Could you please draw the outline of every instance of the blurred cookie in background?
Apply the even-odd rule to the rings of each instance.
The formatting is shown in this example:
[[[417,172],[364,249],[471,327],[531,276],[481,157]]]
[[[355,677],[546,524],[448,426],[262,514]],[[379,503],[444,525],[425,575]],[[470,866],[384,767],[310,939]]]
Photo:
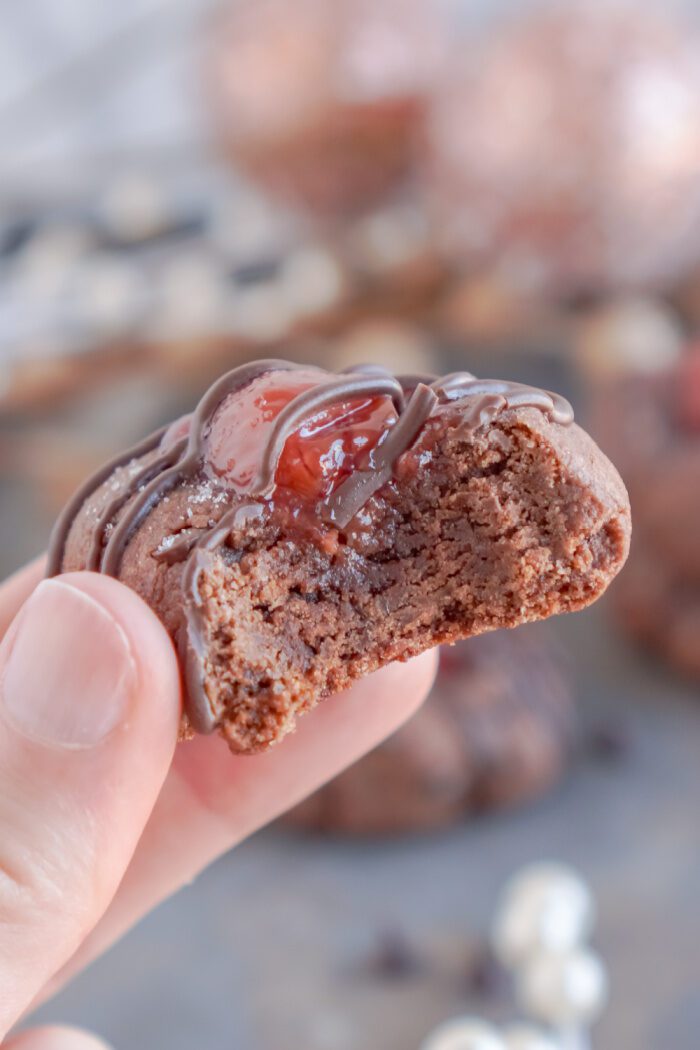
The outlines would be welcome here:
[[[387,0],[379,5],[369,0],[294,0],[248,0],[223,5],[212,23],[205,52],[205,79],[214,123],[222,149],[237,166],[279,198],[319,212],[340,213],[368,207],[402,183],[413,171],[428,94],[444,61],[447,32],[440,6],[417,0]]]
[[[700,216],[700,39],[697,29],[659,5],[577,3],[554,3],[526,13],[483,38],[465,37],[441,86],[430,119],[425,163],[442,241],[450,255],[474,264],[493,265],[519,288],[536,289],[566,297],[610,286],[667,283],[698,259]]]
[[[691,344],[673,366],[651,374],[628,374],[599,389],[595,395],[593,430],[605,451],[613,457],[629,489],[634,525],[630,557],[625,570],[611,592],[611,604],[624,631],[657,652],[679,671],[700,680],[700,472],[700,343]]]
[[[664,371],[674,365],[682,354],[686,338],[680,316],[670,305],[659,298],[647,295],[630,294],[608,297],[582,311],[572,318],[572,340],[575,364],[578,371],[589,387],[596,387],[632,373],[652,374]]]
[[[562,310],[526,289],[517,287],[495,270],[461,274],[455,273],[439,298],[434,311],[434,325],[441,336],[457,347],[465,347],[476,354],[487,354],[503,351],[522,353],[534,352],[539,355],[550,353],[559,354],[568,333],[569,319]]]
[[[392,316],[378,317],[356,323],[335,340],[328,350],[328,368],[340,371],[367,364],[381,365],[395,374],[429,374],[438,372],[439,358],[434,345],[426,332],[416,325]]]
[[[422,199],[418,195],[406,200],[391,201],[358,217],[341,231],[342,253],[356,279],[359,296],[378,298],[400,312],[413,314],[431,306],[435,296],[452,276],[438,250],[432,225]]]
[[[455,823],[469,815],[521,805],[543,794],[554,785],[564,771],[574,734],[574,703],[562,655],[543,630],[528,628],[480,636],[443,650],[435,688],[422,710],[391,738],[300,805],[285,818],[287,824],[312,831],[342,835],[380,836],[433,830]]]

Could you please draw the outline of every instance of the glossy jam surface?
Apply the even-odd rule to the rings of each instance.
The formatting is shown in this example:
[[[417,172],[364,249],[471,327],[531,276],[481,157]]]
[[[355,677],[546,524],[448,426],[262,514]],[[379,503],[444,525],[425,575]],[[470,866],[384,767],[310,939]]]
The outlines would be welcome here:
[[[372,450],[378,445],[398,417],[389,397],[365,397],[336,404],[313,413],[286,441],[275,475],[276,488],[291,491],[306,501],[322,499],[355,470],[369,465]],[[336,377],[318,370],[310,369],[291,372],[274,372],[261,377],[228,398],[214,416],[205,441],[205,467],[214,477],[243,492],[247,491],[258,475],[263,451],[272,434],[276,419],[288,403],[301,393]]]
[[[258,475],[263,449],[270,438],[278,415],[291,399],[320,383],[326,382],[330,377],[315,369],[267,373],[254,380],[238,391],[226,398],[214,415],[205,438],[205,466],[212,475],[234,488],[246,491]]]
[[[371,453],[377,447],[397,418],[395,408],[388,397],[367,397],[363,399],[332,406],[312,418],[288,439],[276,473],[278,487],[292,489],[305,499],[320,499],[328,495],[344,480],[357,470],[365,469],[371,465]]]

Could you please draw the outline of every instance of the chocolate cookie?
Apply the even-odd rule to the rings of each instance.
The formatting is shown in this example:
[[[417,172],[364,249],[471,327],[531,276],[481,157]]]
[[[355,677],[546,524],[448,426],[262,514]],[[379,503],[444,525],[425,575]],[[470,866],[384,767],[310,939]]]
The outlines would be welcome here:
[[[442,651],[439,674],[431,696],[415,717],[395,735],[285,816],[285,823],[317,832],[350,835],[388,835],[434,829],[455,822],[466,815],[522,804],[549,789],[562,773],[573,736],[574,707],[569,683],[558,650],[541,637],[525,629],[515,632],[498,632],[474,638]]]
[[[515,288],[537,289],[544,297],[567,298],[611,288],[666,286],[698,261],[697,244],[690,233],[700,214],[700,67],[696,26],[670,4],[566,2],[518,5],[497,33],[466,35],[447,63],[430,108],[423,160],[443,247],[470,271],[485,266],[509,277]],[[629,101],[653,96],[660,83],[680,104],[655,107]],[[683,141],[683,148],[663,150],[663,166],[650,143]]]
[[[700,347],[689,351],[676,366],[654,375],[627,376],[597,394],[596,429],[618,463],[627,484],[635,514],[635,530],[629,567],[612,593],[612,605],[624,630],[662,655],[681,672],[700,678],[700,434]]]
[[[227,5],[215,16],[204,57],[206,90],[221,148],[237,168],[282,200],[309,208],[312,214],[357,212],[373,205],[406,181],[417,166],[424,117],[432,86],[444,62],[447,26],[442,11],[419,0],[333,0],[294,0],[245,0]]]
[[[572,408],[559,396],[517,384],[459,374],[443,377],[395,377],[376,367],[339,375],[277,361],[261,361],[232,371],[212,386],[194,411],[110,464],[78,492],[58,521],[51,543],[50,573],[88,568],[116,576],[139,593],[155,610],[178,645],[185,684],[185,731],[220,731],[235,752],[256,752],[276,742],[294,727],[297,715],[389,661],[407,659],[437,644],[583,607],[600,595],[626,558],[630,526],[627,495],[617,473],[587,435],[572,423]]]

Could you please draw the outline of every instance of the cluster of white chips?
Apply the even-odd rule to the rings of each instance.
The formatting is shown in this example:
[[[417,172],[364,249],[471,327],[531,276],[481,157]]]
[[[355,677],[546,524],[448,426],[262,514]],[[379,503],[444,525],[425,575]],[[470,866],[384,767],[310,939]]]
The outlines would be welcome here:
[[[518,1005],[533,1023],[515,1025],[501,1030],[479,1018],[463,1017],[447,1021],[430,1034],[422,1045],[421,1050],[585,1050],[590,1046],[589,1027],[600,1015],[607,998],[607,976],[603,963],[586,945],[594,924],[595,910],[591,891],[573,870],[559,863],[542,863],[525,868],[505,887],[492,932],[493,949],[500,962],[513,974]]]

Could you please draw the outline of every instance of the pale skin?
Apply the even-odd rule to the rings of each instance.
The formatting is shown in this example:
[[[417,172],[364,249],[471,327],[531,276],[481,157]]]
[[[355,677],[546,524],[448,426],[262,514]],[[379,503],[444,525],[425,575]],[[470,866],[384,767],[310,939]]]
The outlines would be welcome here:
[[[196,877],[208,864],[294,804],[390,734],[417,709],[431,687],[436,665],[435,653],[386,668],[324,704],[302,720],[297,731],[271,752],[251,758],[233,757],[217,736],[177,744],[181,699],[177,661],[171,641],[153,612],[133,593],[111,578],[79,572],[42,585],[43,561],[37,561],[0,586],[0,1014],[0,1043],[13,1050],[105,1050],[99,1038],[71,1028],[24,1028],[32,1008],[52,995],[162,900]]]

